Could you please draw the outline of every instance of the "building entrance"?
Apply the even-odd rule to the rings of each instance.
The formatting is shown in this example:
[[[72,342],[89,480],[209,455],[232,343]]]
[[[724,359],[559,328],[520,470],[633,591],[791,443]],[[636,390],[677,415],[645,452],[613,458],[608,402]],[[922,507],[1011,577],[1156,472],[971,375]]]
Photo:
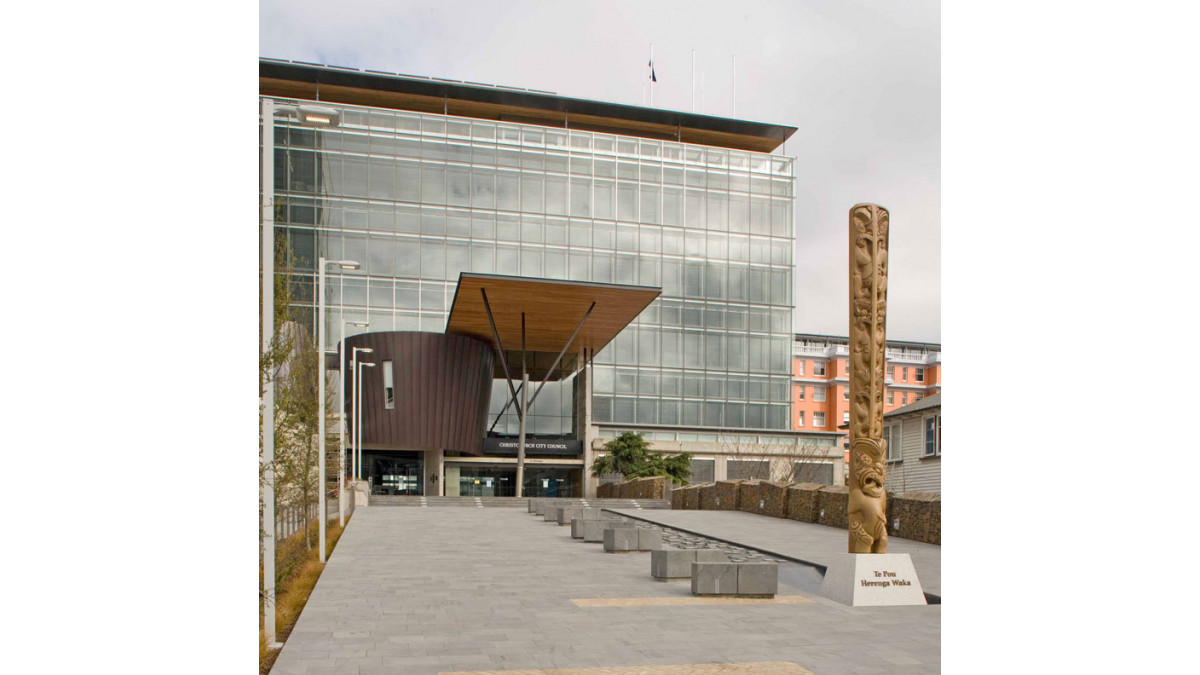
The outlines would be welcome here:
[[[464,464],[456,465],[448,463],[446,469],[446,487],[448,496],[498,497],[513,497],[516,493],[516,467],[511,465],[480,465]],[[526,465],[525,470],[523,496],[528,497],[582,497],[582,469],[551,467],[537,467]]]
[[[423,453],[398,451],[384,452],[364,450],[363,455],[364,480],[369,480],[372,495],[424,495]]]

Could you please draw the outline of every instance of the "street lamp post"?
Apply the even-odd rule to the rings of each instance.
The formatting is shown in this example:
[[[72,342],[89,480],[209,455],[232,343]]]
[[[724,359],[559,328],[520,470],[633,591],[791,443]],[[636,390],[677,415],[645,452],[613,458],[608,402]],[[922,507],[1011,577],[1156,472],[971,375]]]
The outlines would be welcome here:
[[[268,353],[274,341],[274,208],[274,185],[275,117],[280,116],[290,118],[301,123],[319,127],[339,126],[340,112],[334,109],[311,105],[277,105],[273,99],[265,98],[261,100],[261,208],[260,212],[261,236],[261,346],[263,355]],[[275,597],[274,418],[274,380],[271,370],[267,370],[263,385],[261,431],[262,450],[261,455],[263,512],[262,520],[263,542],[262,552],[264,632],[268,644],[272,649],[281,646],[276,642]]]
[[[263,578],[263,621],[267,644],[272,647],[276,645],[275,593],[274,452],[274,383],[270,365],[265,374],[262,397],[261,426],[262,449],[261,454],[263,502],[262,530],[264,538],[262,556]],[[261,335],[262,355],[269,353],[274,337],[274,127],[275,105],[273,100],[265,98],[262,102],[261,199]]]
[[[319,256],[318,266],[318,380],[319,415],[318,422],[318,472],[319,480],[318,501],[319,559],[321,563],[325,563],[327,558],[326,543],[326,521],[327,517],[326,504],[327,481],[326,464],[326,437],[325,360],[326,350],[325,327],[325,286],[326,266],[332,264],[337,265],[343,270],[359,269],[359,262],[348,260],[331,261]]]
[[[343,345],[345,340],[345,329],[348,324],[358,327],[368,327],[370,322],[360,321],[343,321],[341,323],[341,334],[338,346],[339,376],[339,434],[340,438],[339,445],[339,479],[338,483],[339,489],[339,526],[345,527],[345,500],[344,496],[345,468],[346,437],[345,386],[344,349]]]
[[[357,425],[358,389],[356,385],[360,370],[357,366],[359,352],[366,353],[374,353],[372,348],[353,347],[352,350],[351,387],[352,385],[352,413],[354,416],[353,421],[351,451],[351,475],[354,480],[358,480],[359,473],[357,464],[358,454],[355,449],[359,444],[359,438]]]
[[[362,468],[363,458],[363,441],[361,436],[362,430],[362,418],[361,414],[362,400],[362,367],[374,367],[376,363],[370,362],[358,362],[358,372],[355,380],[357,389],[355,409],[357,424],[355,435],[358,457],[357,463],[358,469],[358,480],[362,480],[363,466]]]

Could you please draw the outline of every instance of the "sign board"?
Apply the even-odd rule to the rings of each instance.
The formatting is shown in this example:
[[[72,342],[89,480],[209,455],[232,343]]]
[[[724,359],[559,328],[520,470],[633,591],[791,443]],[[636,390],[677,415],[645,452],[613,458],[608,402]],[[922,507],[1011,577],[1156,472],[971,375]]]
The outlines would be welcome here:
[[[853,606],[921,605],[927,604],[910,556],[906,554],[885,553],[881,554],[847,554],[837,555],[827,568],[822,587],[821,594],[840,603]]]
[[[582,440],[557,440],[527,439],[525,447],[526,456],[545,456],[549,455],[578,457],[582,455],[583,449]],[[514,438],[498,438],[490,437],[484,439],[483,454],[497,456],[517,456],[519,441]]]

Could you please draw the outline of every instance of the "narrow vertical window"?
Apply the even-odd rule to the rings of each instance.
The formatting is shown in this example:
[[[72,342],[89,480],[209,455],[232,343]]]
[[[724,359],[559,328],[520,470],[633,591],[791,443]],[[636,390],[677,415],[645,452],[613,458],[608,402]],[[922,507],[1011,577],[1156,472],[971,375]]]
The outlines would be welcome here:
[[[940,449],[939,445],[940,437],[940,416],[925,418],[925,443],[924,454],[928,456],[940,454]]]
[[[394,394],[393,365],[391,360],[383,362],[383,375],[384,391],[385,409],[394,409],[395,405]]]

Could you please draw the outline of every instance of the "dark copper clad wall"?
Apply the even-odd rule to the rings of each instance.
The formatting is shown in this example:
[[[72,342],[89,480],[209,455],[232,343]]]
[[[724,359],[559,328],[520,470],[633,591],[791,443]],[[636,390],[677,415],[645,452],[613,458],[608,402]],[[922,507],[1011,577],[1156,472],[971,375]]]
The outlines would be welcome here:
[[[362,397],[362,423],[364,444],[368,447],[383,446],[399,449],[441,449],[481,455],[493,378],[494,353],[490,345],[471,338],[440,333],[415,332],[370,332],[346,338],[346,373],[350,372],[350,356],[354,347],[366,347],[375,350],[370,354],[360,354],[360,360],[375,362],[376,367],[363,369]],[[395,409],[385,409],[383,361],[392,361]],[[346,383],[347,412],[351,413],[352,395],[349,374]]]

